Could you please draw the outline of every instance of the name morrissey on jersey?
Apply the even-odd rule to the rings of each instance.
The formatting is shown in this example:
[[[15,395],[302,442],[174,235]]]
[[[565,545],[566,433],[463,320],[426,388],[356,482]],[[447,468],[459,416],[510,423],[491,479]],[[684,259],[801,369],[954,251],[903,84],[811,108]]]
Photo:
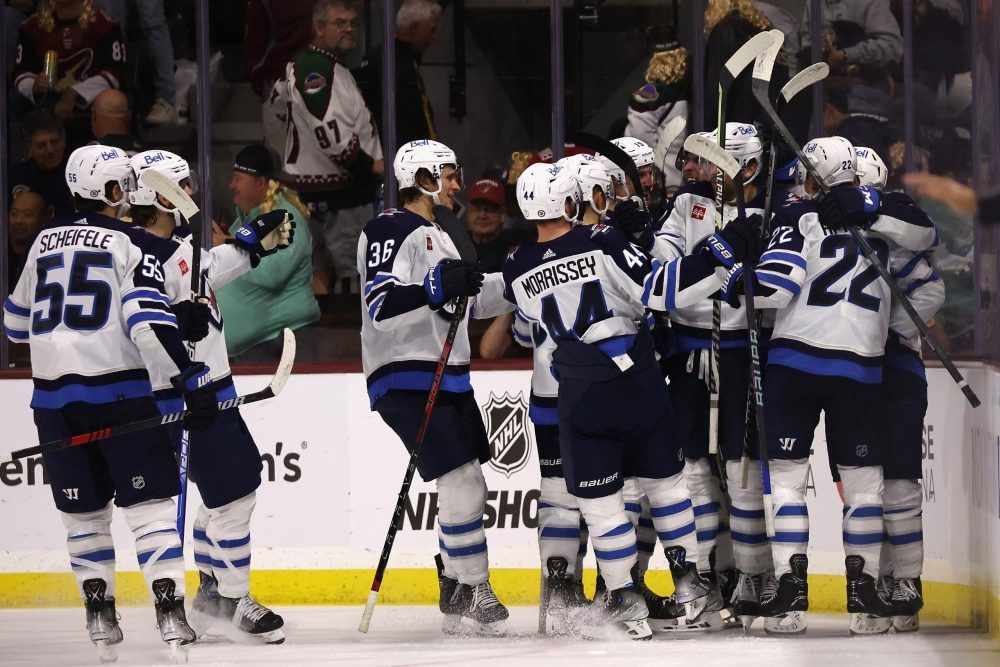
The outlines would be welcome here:
[[[39,240],[41,253],[68,246],[81,246],[107,250],[114,234],[91,228],[73,228],[59,231],[53,231],[42,235]]]
[[[584,256],[572,258],[556,263],[548,265],[520,279],[521,286],[529,298],[556,286],[597,275],[596,267],[597,261],[595,256]]]

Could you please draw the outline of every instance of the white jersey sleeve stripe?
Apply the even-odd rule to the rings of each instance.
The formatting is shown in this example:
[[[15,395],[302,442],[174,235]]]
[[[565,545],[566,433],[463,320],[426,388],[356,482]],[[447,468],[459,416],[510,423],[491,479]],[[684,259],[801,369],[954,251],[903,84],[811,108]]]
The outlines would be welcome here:
[[[171,302],[163,293],[147,288],[137,289],[127,294],[122,297],[122,303],[132,300],[139,299],[159,301],[169,306]]]

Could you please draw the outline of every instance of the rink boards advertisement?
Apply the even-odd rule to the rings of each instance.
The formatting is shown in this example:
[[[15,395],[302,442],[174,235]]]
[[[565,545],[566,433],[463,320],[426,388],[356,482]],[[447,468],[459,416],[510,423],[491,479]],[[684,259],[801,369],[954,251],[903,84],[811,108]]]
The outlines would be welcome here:
[[[241,410],[257,442],[264,468],[252,530],[254,586],[261,598],[278,597],[284,603],[359,603],[363,600],[380,553],[407,462],[406,452],[394,434],[370,408],[361,374],[295,374],[280,396]],[[1000,594],[1000,370],[971,364],[963,369],[982,399],[983,407],[973,411],[943,369],[929,369],[929,407],[921,447],[924,477],[925,582],[940,582],[943,614],[977,595],[984,615]],[[539,471],[535,439],[527,413],[529,371],[478,371],[471,376],[490,442],[493,457],[484,468],[490,493],[485,517],[490,562],[498,592],[523,603],[538,599],[538,556],[536,540]],[[5,455],[0,474],[0,606],[73,603],[74,595],[69,577],[64,530],[38,457],[12,463]],[[383,592],[386,602],[436,602],[436,581],[432,574],[436,537],[437,496],[433,485],[417,478],[410,490]],[[844,596],[840,501],[827,462],[822,422],[814,441],[809,489],[811,598],[829,598],[831,608],[842,608]],[[30,380],[4,380],[0,382],[0,402],[4,406],[6,451],[34,444],[37,436],[28,407],[31,390]],[[119,571],[137,572],[132,537],[119,514],[113,527]],[[237,376],[238,391],[252,392],[268,384],[267,376]],[[195,484],[189,487],[188,564],[194,563],[190,548],[190,522],[200,501]],[[662,553],[656,554],[651,568],[665,568]],[[975,609],[958,620],[977,618]],[[137,574],[124,576],[139,587]]]

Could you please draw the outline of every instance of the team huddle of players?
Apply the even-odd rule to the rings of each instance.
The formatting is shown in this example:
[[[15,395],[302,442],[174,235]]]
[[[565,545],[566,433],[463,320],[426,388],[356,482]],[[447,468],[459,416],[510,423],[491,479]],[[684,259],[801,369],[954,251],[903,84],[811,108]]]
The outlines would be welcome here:
[[[449,147],[429,139],[408,143],[394,157],[401,207],[384,211],[365,227],[357,251],[362,280],[364,369],[372,408],[412,448],[457,299],[468,298],[470,317],[487,318],[513,311],[512,337],[535,352],[529,415],[534,425],[541,472],[538,537],[543,583],[539,628],[544,632],[647,639],[654,629],[676,633],[744,626],[761,617],[768,633],[795,634],[806,630],[809,519],[805,498],[809,455],[820,414],[824,414],[829,463],[842,488],[845,564],[852,633],[917,630],[922,566],[920,435],[927,403],[918,332],[849,234],[853,228],[865,236],[925,321],[942,305],[943,288],[926,255],[937,241],[933,223],[905,194],[884,192],[887,170],[879,156],[840,137],[814,138],[803,150],[822,186],[799,163],[795,185],[774,199],[773,214],[764,219],[769,157],[754,125],[726,123],[724,148],[739,164],[741,178],[716,179],[716,166],[683,151],[676,158],[685,180],[659,221],[652,220],[621,164],[601,155],[578,155],[527,168],[515,187],[520,210],[538,229],[538,240],[511,250],[500,273],[485,273],[479,263],[462,260],[448,235],[435,223],[434,206],[449,206],[460,187],[458,158]],[[438,485],[440,606],[446,633],[504,634],[508,613],[491,588],[483,518],[487,489],[480,465],[491,455],[469,377],[470,347],[465,321],[461,322],[416,466],[422,478]],[[754,413],[748,410],[750,367],[745,286],[749,286],[766,338],[763,401],[774,529],[768,537]],[[647,588],[644,576],[658,540],[663,548],[675,590],[666,598]],[[592,602],[583,594],[581,562],[589,543],[598,562],[598,593]],[[635,138],[614,140],[641,170],[653,162],[653,149]],[[717,368],[711,354],[714,303],[721,303]],[[719,385],[718,425],[711,423],[709,382],[714,375]],[[717,428],[719,457],[709,455],[710,429]]]

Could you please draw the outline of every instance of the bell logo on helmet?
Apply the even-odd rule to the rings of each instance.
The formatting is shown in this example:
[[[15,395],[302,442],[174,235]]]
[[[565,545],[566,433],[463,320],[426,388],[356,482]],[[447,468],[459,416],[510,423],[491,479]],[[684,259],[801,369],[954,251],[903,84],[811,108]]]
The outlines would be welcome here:
[[[122,156],[115,150],[108,151],[102,151],[100,154],[101,159],[106,161],[119,158]]]
[[[151,165],[164,160],[165,158],[161,152],[158,152],[152,155],[146,154],[145,153],[144,158],[146,165]]]
[[[549,174],[554,177],[554,176],[558,175],[562,168],[557,165],[552,165],[548,170]]]

